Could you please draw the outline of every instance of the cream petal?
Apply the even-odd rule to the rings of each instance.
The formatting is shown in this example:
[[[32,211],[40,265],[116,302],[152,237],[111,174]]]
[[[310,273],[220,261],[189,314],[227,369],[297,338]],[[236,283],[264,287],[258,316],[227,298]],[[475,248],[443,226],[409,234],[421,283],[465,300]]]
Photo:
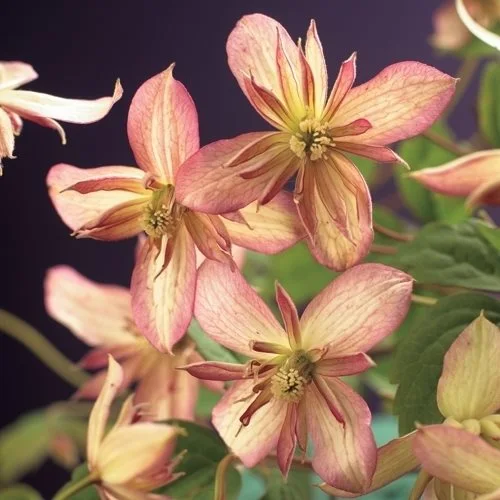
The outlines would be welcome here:
[[[38,78],[38,75],[32,66],[26,63],[17,61],[0,61],[0,91],[14,89]]]
[[[7,158],[11,159],[15,157],[13,155],[14,149],[15,139],[14,130],[11,118],[4,110],[0,108],[0,174],[1,172],[2,158]]]

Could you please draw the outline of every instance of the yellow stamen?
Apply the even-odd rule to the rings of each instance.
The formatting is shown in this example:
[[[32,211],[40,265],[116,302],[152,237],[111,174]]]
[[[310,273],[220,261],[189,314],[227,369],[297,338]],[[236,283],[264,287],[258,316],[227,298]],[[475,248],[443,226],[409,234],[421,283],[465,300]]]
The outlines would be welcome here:
[[[304,351],[296,351],[284,362],[277,372],[271,378],[271,390],[274,396],[289,402],[296,402],[300,400],[304,393],[305,388],[312,380],[312,373],[314,368],[314,364],[310,360]]]
[[[291,150],[300,158],[305,158],[307,155],[311,161],[315,161],[324,157],[328,147],[335,146],[328,134],[328,125],[321,122],[317,119],[308,118],[303,120],[299,124],[299,131],[290,138],[289,145]]]

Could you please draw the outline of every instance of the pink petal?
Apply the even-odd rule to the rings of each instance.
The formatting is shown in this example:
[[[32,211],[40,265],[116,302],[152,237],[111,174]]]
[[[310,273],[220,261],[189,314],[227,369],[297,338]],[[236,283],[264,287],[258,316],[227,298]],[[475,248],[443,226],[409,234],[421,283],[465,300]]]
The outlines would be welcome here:
[[[287,336],[264,302],[244,279],[238,270],[232,272],[226,265],[222,265],[214,261],[207,260],[199,267],[195,306],[195,315],[205,332],[217,342],[235,351],[251,356],[255,355],[250,346],[251,341],[263,341],[287,346]]]
[[[338,377],[362,373],[375,365],[372,359],[364,353],[359,353],[341,357],[328,357],[319,361],[316,366],[316,373],[324,377]],[[336,355],[335,351],[332,355]]]
[[[118,187],[123,182],[127,183],[132,182],[142,183],[145,175],[141,170],[133,167],[116,166],[81,169],[67,164],[57,164],[50,169],[47,178],[47,183],[51,199],[58,213],[64,222],[73,230],[77,230],[85,224],[99,217],[112,207],[137,198],[137,194],[128,190],[101,190],[84,194],[74,191],[63,191],[76,184],[90,182],[98,184],[105,179],[116,179]]]
[[[133,315],[140,331],[155,348],[163,352],[171,352],[174,345],[183,337],[192,318],[196,279],[195,247],[185,227],[181,226],[177,233],[172,255],[167,267],[162,270],[164,259],[165,241],[160,252],[147,241],[141,247],[132,276],[131,286]]]
[[[406,162],[396,153],[391,149],[385,146],[375,146],[364,144],[358,144],[349,142],[335,141],[335,145],[336,149],[371,159],[377,162],[387,162],[391,163],[393,162],[400,163],[406,166],[408,166]]]
[[[500,176],[480,186],[477,190],[473,191],[466,201],[466,205],[469,209],[473,208],[482,204],[489,205],[500,205]]]
[[[15,139],[14,130],[11,118],[4,110],[0,108],[0,173],[1,171],[2,158],[7,158],[11,159],[15,157],[13,155],[14,149]]]
[[[327,380],[330,391],[329,398],[340,411],[344,419],[344,423],[340,423],[333,417],[328,403],[312,383],[306,391],[307,411],[307,425],[314,447],[313,462],[313,470],[327,483],[343,490],[361,493],[367,490],[371,482],[376,467],[376,446],[370,426],[371,420],[370,411],[364,400],[347,385],[339,380]]]
[[[366,351],[397,329],[405,317],[410,306],[413,281],[411,276],[393,268],[379,264],[362,264],[348,270],[337,278],[310,302],[303,314],[300,321],[303,346],[306,350],[328,346],[332,356],[327,353],[326,358],[358,354]]]
[[[204,380],[209,380],[228,381],[244,379],[252,376],[245,367],[245,365],[228,363],[203,361],[180,367],[180,369],[185,370],[194,377]]]
[[[412,173],[411,177],[433,191],[451,196],[460,196],[465,197],[470,195],[475,191],[492,180],[500,178],[500,149],[475,152],[452,161],[439,167],[432,168],[428,168]]]
[[[270,17],[260,14],[253,14],[242,17],[229,36],[227,44],[228,63],[242,90],[248,96],[244,82],[245,78],[252,76],[257,84],[267,89],[272,90],[281,101],[285,103],[285,97],[282,90],[276,57],[278,42],[278,32],[280,37],[283,50],[290,63],[292,71],[298,81],[301,74],[298,48],[293,41],[283,26]]]
[[[67,266],[56,266],[48,270],[44,281],[45,295],[45,306],[49,315],[54,319],[65,326],[86,344],[93,346],[102,345],[109,348],[121,345],[135,345],[138,339],[130,330],[131,313],[130,294],[127,289],[116,285],[107,285],[94,282],[89,280],[72,268]]]
[[[297,310],[292,300],[284,288],[277,282],[275,284],[276,302],[280,311],[289,340],[291,347],[300,346],[301,340],[299,320]]]
[[[95,466],[107,422],[109,415],[111,405],[115,396],[121,385],[123,377],[123,372],[119,364],[109,355],[109,365],[105,383],[99,396],[90,413],[87,440],[87,459],[91,470]]]
[[[224,219],[224,223],[233,242],[239,246],[265,254],[273,254],[278,253],[290,247],[306,236],[301,223],[291,193],[279,192],[268,204],[257,207],[256,201],[239,211],[244,221],[240,222]],[[233,246],[233,256],[236,261],[235,250]]]
[[[99,369],[107,365],[108,359],[108,354],[110,354],[119,362],[137,353],[140,342],[137,342],[133,344],[103,345],[103,347],[97,347],[89,351],[79,362],[79,366],[87,370],[94,370]],[[138,335],[135,339],[139,341],[142,339]]]
[[[235,167],[229,167],[225,165],[232,159],[244,148],[259,139],[268,137],[269,132],[242,134],[232,139],[218,141],[204,147],[188,159],[179,170],[176,179],[176,198],[182,204],[194,210],[212,213],[227,213],[241,209],[257,199],[273,175],[272,171],[252,179],[244,179],[239,174],[259,161],[259,157],[251,158]],[[260,153],[266,160],[270,159],[264,153]]]
[[[105,97],[95,100],[82,100],[66,99],[35,92],[20,90],[6,90],[1,92],[0,97],[0,105],[28,119],[32,116],[50,118],[67,122],[83,124],[92,123],[98,121],[107,115],[112,107],[122,96],[123,90],[118,79],[116,83],[113,96],[109,97]]]
[[[371,218],[371,201],[369,191],[364,179],[355,166],[342,154],[332,152],[326,162],[316,162],[312,169],[306,168],[304,173],[302,195],[298,194],[298,209],[300,217],[310,236],[310,247],[313,254],[319,262],[338,271],[346,269],[356,264],[368,253],[373,237]]]
[[[162,182],[173,184],[177,169],[185,160],[199,149],[199,142],[198,119],[195,105],[185,86],[173,77],[173,63],[168,69],[148,80],[140,87],[133,98],[129,112],[127,128],[129,140],[138,164],[142,169],[159,177]]]
[[[315,116],[320,116],[325,104],[328,86],[328,78],[323,49],[317,32],[315,20],[311,20],[311,22],[307,34],[305,46],[305,54],[313,75],[314,87],[314,104]]]
[[[500,359],[500,329],[481,314],[479,318],[473,321],[457,338],[446,353],[444,358],[443,369],[438,385],[437,399],[439,408],[443,416],[453,418],[461,422],[467,419],[475,419],[479,420],[494,413],[500,409],[500,371],[497,364]]]
[[[500,451],[487,443],[483,439],[464,430],[442,425],[433,425],[419,428],[413,446],[414,452],[425,470],[434,476],[455,486],[479,494],[491,493],[500,487]]]
[[[289,472],[297,442],[296,432],[295,431],[297,423],[297,404],[287,404],[286,416],[282,426],[277,445],[277,459],[282,475],[286,478]]]
[[[336,127],[348,124],[362,117],[371,123],[372,128],[360,136],[352,136],[349,141],[375,145],[385,145],[417,135],[426,129],[438,118],[449,102],[454,93],[456,80],[434,68],[421,63],[411,61],[394,64],[386,68],[370,81],[351,90],[346,97],[332,118],[331,125]]]
[[[377,466],[368,492],[372,492],[392,482],[418,467],[419,463],[413,453],[412,447],[416,432],[414,432],[401,438],[392,440],[387,444],[377,450]],[[328,485],[324,484],[319,487],[325,492],[336,497],[356,497],[358,494],[340,490]]]
[[[38,75],[30,64],[17,61],[0,61],[0,91],[15,89],[20,86],[30,82],[38,78]]]
[[[237,382],[229,389],[213,410],[212,419],[213,424],[224,441],[234,454],[238,456],[246,467],[253,467],[269,454],[277,445],[282,426],[285,419],[287,404],[281,400],[275,398],[254,413],[248,426],[243,426],[239,420],[252,401],[256,397],[252,390],[254,382],[250,380]]]

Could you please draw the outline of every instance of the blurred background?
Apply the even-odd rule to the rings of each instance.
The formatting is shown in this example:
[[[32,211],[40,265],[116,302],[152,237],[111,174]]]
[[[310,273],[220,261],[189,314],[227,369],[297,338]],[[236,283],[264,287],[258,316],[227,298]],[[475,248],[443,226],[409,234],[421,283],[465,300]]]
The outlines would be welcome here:
[[[25,88],[64,97],[93,98],[111,95],[116,77],[121,79],[125,94],[104,120],[89,126],[64,125],[69,143],[63,147],[56,132],[27,122],[22,134],[16,141],[16,160],[6,160],[4,174],[0,181],[0,220],[2,240],[0,247],[0,307],[20,316],[41,331],[71,359],[77,360],[87,349],[66,330],[45,314],[43,298],[43,280],[47,268],[59,264],[69,264],[91,279],[128,285],[133,261],[133,240],[112,244],[72,238],[52,207],[45,186],[46,173],[53,164],[64,162],[86,167],[117,164],[135,165],[126,134],[127,113],[132,96],[142,82],[176,62],[175,76],[187,86],[198,107],[202,144],[248,131],[263,130],[267,126],[250,106],[237,85],[226,63],[225,40],[240,16],[259,11],[274,17],[286,27],[294,38],[304,36],[310,19],[316,18],[332,81],[341,62],[355,50],[358,54],[358,82],[364,82],[386,66],[397,61],[412,59],[433,65],[454,75],[460,62],[436,54],[427,41],[432,31],[432,14],[438,3],[434,0],[381,0],[377,2],[362,0],[310,0],[304,3],[293,0],[212,1],[208,2],[189,0],[107,1],[89,0],[82,2],[53,0],[49,2],[3,2],[1,15],[2,29],[1,61],[20,60],[32,64],[41,77]],[[58,378],[20,345],[5,336],[0,336],[0,361],[2,401],[0,418],[2,427],[27,411],[70,396],[73,389]],[[47,464],[27,479],[47,497],[65,480],[55,465]],[[474,109],[466,97],[452,121],[460,135],[467,135],[474,127]]]

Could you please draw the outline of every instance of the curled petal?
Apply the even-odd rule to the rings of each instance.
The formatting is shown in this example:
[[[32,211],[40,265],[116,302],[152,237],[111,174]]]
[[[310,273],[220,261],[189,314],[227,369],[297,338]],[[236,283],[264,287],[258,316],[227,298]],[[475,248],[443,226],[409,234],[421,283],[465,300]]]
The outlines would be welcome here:
[[[500,176],[488,182],[481,186],[476,190],[467,198],[466,202],[466,206],[470,209],[477,206],[482,204],[489,205],[500,205]]]
[[[87,438],[87,458],[90,470],[95,468],[99,453],[112,402],[122,384],[123,372],[119,364],[114,360],[112,356],[109,356],[108,369],[104,385],[90,413]]]
[[[359,135],[364,133],[371,128],[371,124],[368,120],[362,119],[358,119],[353,122],[347,125],[339,127],[331,128],[329,131],[332,138],[333,138],[337,147],[337,142],[336,138],[345,136],[354,135]]]
[[[372,359],[364,353],[359,353],[341,357],[328,357],[319,361],[317,364],[316,373],[324,377],[337,377],[357,374],[362,373],[375,365]]]
[[[238,270],[232,271],[226,266],[213,261],[206,260],[199,268],[198,275],[195,309],[195,315],[205,332],[216,341],[229,348],[247,355],[252,356],[253,352],[250,345],[252,341],[263,341],[287,346],[287,336],[264,302],[244,279]]]
[[[302,316],[300,322],[304,349],[322,348],[328,344],[329,350],[324,359],[336,356],[352,355],[367,351],[397,328],[404,319],[410,306],[413,281],[411,276],[393,268],[379,264],[362,264],[348,270],[337,278],[309,303]]]
[[[469,13],[466,8],[464,4],[463,0],[455,0],[456,9],[459,16],[462,21],[471,33],[473,34],[483,42],[500,51],[500,36],[488,30],[475,21]]]
[[[45,295],[45,304],[48,314],[54,319],[68,328],[78,337],[87,344],[93,346],[103,345],[109,347],[134,345],[137,337],[132,333],[130,295],[129,291],[121,286],[100,284],[89,280],[75,270],[70,267],[61,265],[48,270],[44,281]]]
[[[500,357],[500,329],[482,315],[468,326],[451,345],[444,358],[443,371],[438,384],[437,400],[440,412],[446,417],[452,417],[460,422],[467,419],[479,419],[494,413],[500,409],[500,372],[498,368],[498,361]]]
[[[168,265],[164,269],[164,256],[167,249],[167,242],[163,239],[160,251],[148,241],[144,242],[139,252],[132,276],[131,286],[133,315],[140,331],[155,348],[163,352],[172,352],[173,345],[183,337],[192,318],[195,289],[196,275],[195,246],[187,230],[182,226],[177,233]]]
[[[283,476],[286,478],[290,469],[295,450],[297,444],[296,429],[298,413],[297,404],[288,404],[286,410],[286,415],[282,426],[277,445],[277,461]]]
[[[66,225],[75,231],[87,223],[99,217],[113,207],[137,198],[137,194],[133,191],[120,189],[123,183],[129,188],[130,183],[137,184],[143,182],[144,174],[141,170],[133,167],[117,166],[103,167],[83,169],[66,164],[57,164],[50,169],[47,178],[47,182],[50,197],[58,213]],[[90,186],[102,188],[102,182],[106,182],[106,190],[91,191]],[[110,179],[116,181],[116,190],[110,190]],[[67,190],[75,185],[75,191]],[[83,190],[83,194],[78,192],[78,189]]]
[[[265,254],[275,254],[289,248],[305,236],[305,232],[301,223],[291,194],[281,191],[270,202],[257,208],[257,203],[255,202],[243,208],[239,212],[243,218],[241,222],[225,219],[224,223],[233,242],[239,246]]]
[[[127,127],[129,140],[137,162],[142,169],[157,176],[165,183],[175,184],[174,180],[177,169],[186,159],[199,149],[199,137],[197,112],[193,100],[183,84],[176,80],[173,76],[173,63],[168,69],[148,80],[140,87],[133,98],[129,112]]]
[[[327,387],[329,391],[328,395],[331,405],[325,398],[325,394],[319,392],[315,384],[311,384],[306,392],[307,410],[307,426],[314,445],[313,468],[318,475],[328,484],[333,485],[342,490],[361,493],[366,491],[370,485],[375,470],[376,460],[376,447],[370,426],[371,418],[370,411],[364,400],[347,385],[339,380],[327,380]],[[336,418],[332,418],[331,407],[332,403],[338,409],[343,417],[343,422],[339,422]]]
[[[378,145],[384,145],[419,134],[431,125],[440,115],[452,97],[455,89],[456,80],[432,67],[416,62],[401,62],[389,66],[367,83],[354,88],[349,92],[332,118],[331,125],[335,127],[350,123],[362,117],[371,123],[372,128],[361,135],[349,137],[349,142],[357,142]]]
[[[378,162],[387,162],[391,163],[394,162],[402,164],[408,167],[408,165],[405,160],[401,158],[398,154],[388,147],[384,146],[376,146],[364,144],[359,144],[339,141],[335,141],[336,149],[371,159]]]
[[[305,46],[305,55],[313,76],[314,88],[314,103],[315,115],[319,118],[325,104],[328,85],[328,80],[327,69],[321,43],[317,32],[315,20],[311,20],[311,22],[307,34]]]
[[[434,476],[455,486],[479,494],[491,493],[500,487],[500,451],[487,443],[483,439],[464,430],[442,425],[424,426],[418,430],[413,445],[414,452],[425,470]]]
[[[305,168],[301,176],[302,194],[297,194],[299,214],[308,233],[311,251],[319,262],[336,270],[344,270],[356,264],[368,253],[373,237],[371,217],[371,200],[368,188],[363,177],[354,165],[344,155],[337,153],[330,153],[328,161],[318,161],[313,169]]]
[[[300,328],[298,314],[295,305],[290,297],[283,287],[277,282],[275,283],[276,299],[283,321],[284,326],[289,338],[290,345],[293,347],[300,344]]]
[[[274,398],[262,407],[256,410],[252,416],[248,425],[243,426],[239,420],[255,398],[252,388],[254,384],[252,380],[236,382],[225,394],[213,410],[213,424],[231,451],[238,456],[246,467],[254,467],[276,447],[286,414],[287,404],[281,400]]]
[[[0,61],[0,91],[14,89],[38,78],[38,75],[32,66],[26,63],[15,61]]]
[[[251,377],[248,373],[244,365],[219,362],[209,362],[203,361],[180,367],[179,369],[185,370],[194,377],[204,380],[208,380],[229,381],[243,379]]]
[[[4,110],[0,108],[0,170],[1,168],[1,162],[3,158],[15,158],[13,157],[15,139],[14,130],[11,118]]]
[[[28,119],[32,116],[49,118],[66,122],[83,124],[96,122],[106,116],[112,107],[122,96],[123,90],[118,79],[116,83],[113,96],[109,97],[105,97],[95,100],[80,100],[66,99],[35,92],[19,90],[6,90],[1,92],[0,97],[0,105],[3,106]]]

